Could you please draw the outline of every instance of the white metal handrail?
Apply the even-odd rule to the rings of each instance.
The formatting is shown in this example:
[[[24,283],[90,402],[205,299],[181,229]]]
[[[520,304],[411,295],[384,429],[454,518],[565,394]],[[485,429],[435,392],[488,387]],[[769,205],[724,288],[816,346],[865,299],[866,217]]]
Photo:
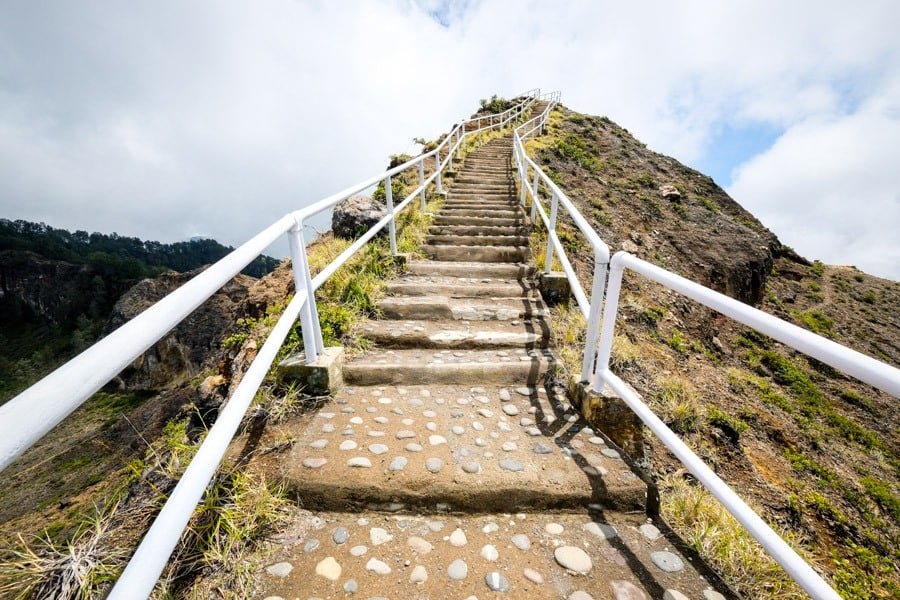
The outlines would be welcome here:
[[[459,122],[434,149],[279,219],[263,231],[169,295],[20,394],[0,407],[0,467],[1,471],[228,282],[281,235],[287,233],[290,246],[296,292],[218,418],[113,589],[109,598],[141,598],[148,597],[235,433],[247,409],[295,320],[299,315],[307,363],[313,363],[324,349],[314,293],[328,278],[387,225],[391,252],[397,254],[395,219],[418,195],[424,211],[427,187],[433,183],[437,193],[442,193],[441,174],[450,166],[454,156],[461,156],[466,139],[490,130],[500,129],[519,122],[541,93],[534,89],[515,105],[501,113],[479,116]],[[303,225],[308,218],[331,207],[351,195],[365,190],[380,182],[384,182],[387,214],[312,279],[306,254]],[[411,168],[418,168],[419,184],[400,204],[393,205],[391,178]],[[426,161],[434,160],[434,171],[428,178],[424,176]]]
[[[540,97],[549,101],[545,111],[517,128],[514,133],[514,151],[523,207],[530,196],[532,219],[538,214],[548,231],[546,270],[550,270],[554,249],[566,274],[581,312],[588,320],[582,378],[597,391],[608,385],[671,451],[748,531],[803,589],[814,598],[831,600],[841,598],[814,569],[807,563],[775,532],[670,429],[652,411],[621,379],[610,371],[609,363],[622,276],[626,267],[731,317],[842,371],[896,396],[900,396],[900,370],[814,334],[623,252],[607,259],[610,270],[602,314],[602,329],[598,343],[596,339],[600,311],[595,311],[594,299],[602,295],[592,290],[590,305],[555,233],[558,204],[562,203],[577,226],[595,249],[594,288],[599,280],[597,250],[602,242],[592,229],[585,231],[585,221],[565,195],[527,155],[522,141],[536,132],[542,132],[550,111],[559,99],[558,94],[546,94]],[[551,194],[551,215],[547,217],[539,198],[539,182],[543,182]],[[533,181],[529,183],[528,168],[533,171]]]
[[[543,112],[518,127],[513,133],[513,152],[516,176],[520,185],[520,202],[524,209],[529,198],[531,202],[531,218],[540,217],[548,233],[545,263],[545,272],[550,274],[555,250],[556,256],[563,268],[578,306],[587,323],[586,340],[582,363],[581,380],[587,381],[592,373],[595,357],[599,323],[602,311],[607,268],[610,254],[608,247],[593,228],[583,217],[568,197],[526,153],[523,142],[528,137],[542,130],[550,113],[560,97],[559,91],[541,95],[548,103]],[[594,252],[594,271],[590,300],[586,295],[574,269],[556,233],[557,214],[561,204],[576,226],[587,239]],[[540,182],[551,191],[549,218],[541,204],[539,189]],[[529,168],[533,175],[529,179]]]
[[[441,172],[450,164],[455,153],[459,153],[466,138],[488,130],[502,128],[519,119],[529,105],[535,101],[533,97],[489,120],[489,124],[466,131],[465,123],[473,123],[476,119],[462,122],[432,151],[326,198],[291,215],[293,224],[288,231],[297,293],[273,329],[262,348],[186,470],[109,595],[109,600],[127,600],[149,596],[215,471],[247,408],[298,314],[300,318],[307,362],[313,362],[323,346],[313,293],[341,266],[380,231],[388,225],[391,252],[396,254],[395,217],[418,196],[425,207],[425,188],[433,182],[440,193]],[[304,219],[331,207],[344,198],[370,187],[380,181],[384,182],[388,213],[317,275],[311,279],[302,232]],[[399,205],[393,206],[391,177],[409,168],[418,166],[420,183]],[[435,156],[435,171],[427,178],[423,177],[424,161]],[[441,150],[446,146],[446,156],[441,157]]]

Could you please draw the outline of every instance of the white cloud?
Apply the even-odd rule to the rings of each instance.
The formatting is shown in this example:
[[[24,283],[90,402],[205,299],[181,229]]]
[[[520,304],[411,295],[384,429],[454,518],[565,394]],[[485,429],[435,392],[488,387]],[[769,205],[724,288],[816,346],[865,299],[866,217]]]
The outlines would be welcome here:
[[[792,131],[809,123],[840,121],[894,93],[884,84],[900,73],[900,54],[893,26],[900,20],[900,4],[884,2],[712,2],[601,2],[373,0],[357,2],[160,2],[144,5],[70,2],[5,4],[0,10],[0,215],[171,241],[200,232],[237,244],[288,210],[305,205],[383,168],[389,154],[412,149],[411,137],[438,135],[493,93],[510,94],[534,87],[562,90],[564,102],[576,110],[610,116],[654,148],[690,163],[715,152],[714,133],[725,125],[738,129],[759,125]],[[796,194],[781,212],[804,214],[814,200]],[[782,171],[781,190],[798,188],[791,172]],[[846,219],[836,217],[826,230],[843,233]],[[898,168],[883,189],[900,189]],[[851,118],[845,127],[862,126]]]

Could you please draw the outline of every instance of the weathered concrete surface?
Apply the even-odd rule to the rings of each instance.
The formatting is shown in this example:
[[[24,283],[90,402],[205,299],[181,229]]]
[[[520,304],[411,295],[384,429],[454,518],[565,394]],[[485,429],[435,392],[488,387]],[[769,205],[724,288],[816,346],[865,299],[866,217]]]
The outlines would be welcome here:
[[[306,354],[302,352],[287,357],[277,366],[278,378],[283,381],[295,381],[299,383],[305,393],[314,395],[325,394],[337,390],[343,383],[342,375],[344,363],[344,347],[327,347],[317,358],[316,362],[311,365],[306,364]]]
[[[428,320],[389,321],[379,320],[370,321],[359,330],[363,336],[384,348],[482,349],[499,348],[525,348],[546,347],[549,342],[549,327],[541,318],[521,321],[464,321]]]
[[[528,255],[528,247],[506,246],[467,246],[445,245],[424,245],[423,250],[435,260],[444,261],[451,261],[455,260],[464,261],[518,263],[525,260]]]
[[[542,388],[510,388],[434,385],[426,387],[351,387],[343,389],[303,430],[286,432],[297,439],[281,473],[290,490],[307,505],[342,510],[395,502],[410,508],[436,509],[443,504],[452,510],[503,511],[585,507],[591,503],[624,510],[640,510],[645,504],[646,485],[608,448],[604,440],[590,429],[564,397],[548,393]],[[327,462],[313,469],[303,465],[306,458],[324,458]],[[349,467],[348,460],[366,458],[372,467]],[[396,457],[405,457],[404,467],[393,471],[390,467]],[[425,465],[429,458],[441,461],[440,469],[435,464]]]
[[[448,319],[480,321],[501,320],[513,320],[528,317],[545,316],[545,311],[541,302],[535,298],[453,298],[436,296],[406,296],[386,297],[378,302],[378,308],[387,319],[421,319],[425,320]]]
[[[436,295],[459,298],[466,297],[498,297],[503,298],[512,297],[533,296],[534,286],[529,282],[513,279],[466,277],[453,277],[406,275],[388,283],[385,290],[390,294],[396,296],[413,296]]]
[[[408,273],[426,276],[468,277],[491,278],[505,278],[503,279],[530,277],[534,270],[533,266],[511,263],[487,263],[456,261],[451,262],[445,261],[414,261],[408,264]]]
[[[519,600],[554,600],[567,599],[624,600],[677,599],[714,600],[721,597],[692,562],[692,556],[678,550],[679,540],[668,534],[664,524],[655,522],[663,533],[651,540],[642,533],[650,524],[644,516],[581,510],[569,514],[525,512],[519,514],[437,515],[393,515],[377,512],[305,513],[297,517],[291,529],[275,537],[265,566],[288,564],[292,567],[285,576],[271,575],[260,569],[258,598],[336,598],[449,599],[502,597]],[[586,576],[567,570],[556,560],[556,549],[562,547],[582,548],[592,564]],[[660,552],[672,552],[684,567],[676,572],[663,571],[650,556]],[[340,578],[335,581],[316,574],[317,566],[331,556],[340,566]],[[492,591],[485,580],[489,573],[501,574],[510,587],[505,594]],[[461,559],[466,565],[466,576],[456,581],[448,575],[448,566]],[[332,540],[334,532],[339,530],[347,531],[347,539],[339,545]],[[351,580],[358,591],[350,596],[345,590]],[[391,572],[380,575],[376,570],[380,562]],[[496,555],[483,551],[487,546],[496,550]]]
[[[474,382],[519,384],[524,383],[535,383],[543,380],[547,370],[557,362],[548,350],[510,350],[508,360],[501,360],[496,351],[468,350],[435,352],[427,349],[410,350],[391,350],[371,352],[346,364],[344,371],[344,381],[353,385],[410,384],[462,384]]]

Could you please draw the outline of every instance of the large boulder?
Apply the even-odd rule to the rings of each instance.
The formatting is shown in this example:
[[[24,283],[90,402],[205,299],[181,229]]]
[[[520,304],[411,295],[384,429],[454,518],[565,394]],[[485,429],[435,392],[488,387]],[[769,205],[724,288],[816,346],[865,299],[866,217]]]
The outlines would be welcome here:
[[[380,202],[362,194],[358,194],[349,197],[335,206],[332,217],[332,230],[335,236],[346,239],[357,239],[387,214],[387,207]]]

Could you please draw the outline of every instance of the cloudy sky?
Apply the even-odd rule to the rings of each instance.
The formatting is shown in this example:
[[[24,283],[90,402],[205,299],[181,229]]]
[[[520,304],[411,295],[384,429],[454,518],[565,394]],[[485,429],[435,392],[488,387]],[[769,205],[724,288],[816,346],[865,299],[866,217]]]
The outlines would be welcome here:
[[[652,147],[707,173],[801,254],[900,280],[900,35],[900,3],[893,1],[602,1],[465,0],[308,1],[75,2],[7,1],[0,6],[0,217],[44,221],[55,226],[173,241],[204,234],[237,245],[286,212],[316,200],[384,168],[388,154],[414,150],[413,136],[433,137],[477,107],[478,100],[495,93],[507,96],[533,87],[562,90],[563,103],[578,111],[609,116]]]

